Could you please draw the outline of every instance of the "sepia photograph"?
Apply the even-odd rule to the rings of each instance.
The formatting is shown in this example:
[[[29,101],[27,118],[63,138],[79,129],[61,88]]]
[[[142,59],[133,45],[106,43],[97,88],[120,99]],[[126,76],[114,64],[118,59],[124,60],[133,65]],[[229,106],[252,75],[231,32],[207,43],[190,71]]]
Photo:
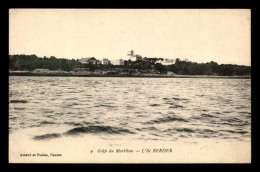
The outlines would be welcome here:
[[[10,8],[9,13],[9,101],[8,140],[9,163],[110,163],[117,164],[128,163],[132,164],[159,163],[251,163],[251,9],[56,9]]]

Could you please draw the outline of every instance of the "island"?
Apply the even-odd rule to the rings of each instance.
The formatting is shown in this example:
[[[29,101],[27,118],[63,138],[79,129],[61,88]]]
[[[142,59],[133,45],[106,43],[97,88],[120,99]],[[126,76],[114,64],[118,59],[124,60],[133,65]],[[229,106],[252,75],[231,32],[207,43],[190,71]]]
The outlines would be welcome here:
[[[131,55],[136,58],[134,62],[132,59],[126,60],[119,59],[117,63],[113,63],[105,57],[102,62],[94,57],[74,59],[57,58],[53,56],[40,58],[35,55],[9,55],[9,76],[65,76],[88,77],[153,77],[176,78],[232,78],[251,79],[251,66],[228,64],[219,64],[213,61],[206,63],[197,63],[186,60],[174,59],[167,59],[154,57],[150,58],[146,57],[143,58],[139,55]]]

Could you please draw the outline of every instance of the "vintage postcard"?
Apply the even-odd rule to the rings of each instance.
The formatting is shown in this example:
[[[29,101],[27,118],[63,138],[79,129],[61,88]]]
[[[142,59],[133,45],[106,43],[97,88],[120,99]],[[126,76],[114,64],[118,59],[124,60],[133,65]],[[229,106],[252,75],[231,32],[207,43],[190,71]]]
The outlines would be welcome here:
[[[9,9],[9,16],[9,163],[251,163],[251,9],[245,9]]]

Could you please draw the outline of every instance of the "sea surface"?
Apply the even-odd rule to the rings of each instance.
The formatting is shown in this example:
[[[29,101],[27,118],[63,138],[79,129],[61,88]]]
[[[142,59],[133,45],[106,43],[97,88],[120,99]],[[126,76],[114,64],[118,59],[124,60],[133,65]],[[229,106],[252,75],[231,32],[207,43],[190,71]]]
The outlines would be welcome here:
[[[251,79],[231,79],[197,78],[162,78],[96,77],[45,77],[23,76],[9,76],[9,133],[10,135],[20,132],[33,141],[38,142],[47,142],[50,140],[64,138],[78,138],[89,135],[104,140],[142,140],[179,141],[196,142],[197,139],[212,140],[243,141],[250,141],[251,137]]]

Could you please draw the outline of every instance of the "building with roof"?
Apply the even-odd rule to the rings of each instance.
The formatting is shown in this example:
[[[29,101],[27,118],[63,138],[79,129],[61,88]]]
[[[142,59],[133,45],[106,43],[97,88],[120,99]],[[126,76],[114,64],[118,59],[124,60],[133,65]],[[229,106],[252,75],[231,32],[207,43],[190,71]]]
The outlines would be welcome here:
[[[108,65],[112,63],[110,62],[112,61],[108,60],[108,58],[103,58],[103,65]]]
[[[90,64],[88,63],[95,64],[101,64],[101,62],[93,57],[88,57],[90,58],[82,58],[78,60],[83,64]]]

